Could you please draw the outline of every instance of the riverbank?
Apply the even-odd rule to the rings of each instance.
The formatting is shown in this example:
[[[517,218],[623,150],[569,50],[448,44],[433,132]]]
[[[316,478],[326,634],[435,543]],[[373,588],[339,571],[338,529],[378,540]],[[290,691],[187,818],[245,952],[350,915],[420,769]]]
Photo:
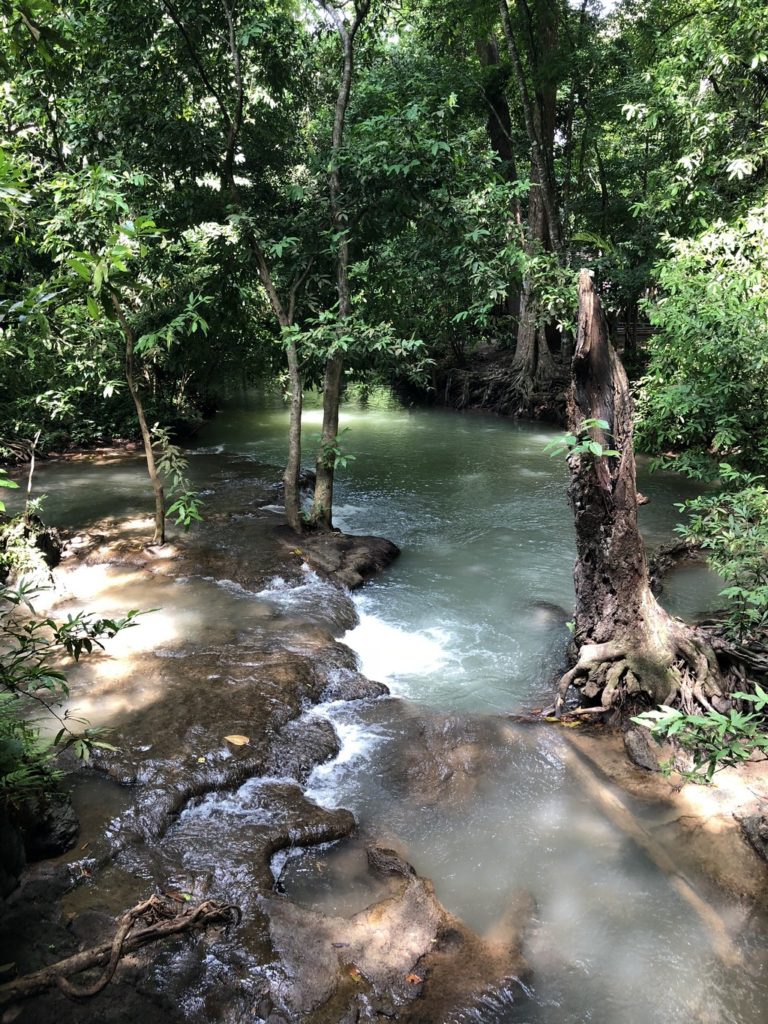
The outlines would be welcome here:
[[[439,363],[433,370],[429,392],[414,390],[412,384],[402,384],[406,398],[426,404],[433,404],[456,411],[498,415],[515,419],[537,420],[563,426],[566,418],[566,391],[570,380],[569,371],[556,361],[552,381],[523,388],[520,383],[519,372],[513,366],[514,350],[487,345],[472,352],[471,357],[462,363],[447,362]]]

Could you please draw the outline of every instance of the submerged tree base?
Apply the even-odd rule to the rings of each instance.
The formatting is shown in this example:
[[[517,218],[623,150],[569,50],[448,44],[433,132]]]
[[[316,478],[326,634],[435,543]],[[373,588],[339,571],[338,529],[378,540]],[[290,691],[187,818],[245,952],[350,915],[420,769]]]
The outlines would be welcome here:
[[[437,402],[450,408],[488,412],[510,417],[536,419],[562,424],[566,422],[566,401],[565,396],[568,379],[567,372],[561,364],[555,364],[553,373],[530,381],[514,364],[514,353],[509,350],[490,348],[474,354],[471,366],[445,366],[438,371],[434,386],[434,395]]]

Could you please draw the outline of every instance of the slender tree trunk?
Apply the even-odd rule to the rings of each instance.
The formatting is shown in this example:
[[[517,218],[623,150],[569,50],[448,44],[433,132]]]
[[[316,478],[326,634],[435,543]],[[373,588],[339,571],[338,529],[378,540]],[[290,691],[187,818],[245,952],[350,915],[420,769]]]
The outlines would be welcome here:
[[[289,342],[287,354],[290,388],[288,451],[286,466],[283,475],[285,514],[288,523],[295,532],[301,533],[304,528],[301,513],[300,479],[301,461],[301,431],[303,396],[302,382],[295,343]]]
[[[345,119],[350,96],[353,73],[355,35],[368,13],[371,0],[355,0],[355,15],[351,24],[346,24],[341,15],[333,6],[321,0],[321,5],[334,21],[343,45],[343,67],[336,100],[332,138],[332,151],[329,189],[332,223],[338,240],[336,261],[338,305],[338,317],[341,325],[352,313],[349,274],[350,253],[347,216],[343,206],[341,176],[339,158],[344,138]],[[332,519],[335,465],[335,457],[331,454],[338,441],[339,408],[342,388],[344,364],[342,354],[336,351],[326,362],[323,392],[323,417],[320,448],[316,461],[316,481],[311,520],[316,529],[332,530]]]
[[[304,526],[301,515],[300,488],[301,453],[301,430],[303,399],[303,388],[298,353],[295,341],[289,334],[286,348],[290,389],[289,412],[288,453],[283,477],[285,513],[288,524],[296,533],[301,533]],[[260,278],[281,328],[289,328],[293,324],[295,300],[303,278],[298,279],[291,290],[288,307],[284,306],[278,294],[263,253],[255,237],[251,236],[250,245],[256,260]]]
[[[599,456],[586,452],[569,456],[570,479],[569,500],[574,514],[578,557],[574,573],[576,596],[575,641],[579,649],[577,664],[561,679],[558,702],[560,708],[570,687],[575,685],[587,701],[605,710],[641,696],[655,704],[669,704],[677,698],[689,706],[694,702],[707,707],[724,695],[723,681],[713,652],[705,638],[661,609],[651,592],[644,546],[637,522],[637,498],[632,419],[633,409],[626,373],[608,338],[607,327],[589,271],[582,270],[579,281],[579,326],[568,405],[569,429],[577,438],[589,435],[606,449],[618,451],[616,456]],[[584,426],[587,420],[604,420],[610,429]]]
[[[539,299],[531,275],[527,274],[523,281],[517,341],[513,367],[519,374],[519,383],[522,392],[531,392],[538,386],[546,386],[554,376],[555,368],[547,340],[545,326],[542,319]],[[546,218],[541,195],[534,180],[529,199],[529,222],[526,249],[528,256],[532,257],[545,246],[547,237]],[[532,166],[533,177],[537,174]]]
[[[181,34],[200,79],[210,94],[220,114],[225,140],[225,150],[221,171],[222,189],[228,193],[234,206],[242,211],[243,205],[235,177],[235,157],[241,134],[245,96],[240,53],[237,38],[235,6],[228,0],[221,0],[227,26],[228,43],[235,87],[235,102],[230,110],[222,94],[216,89],[207,73],[204,62],[189,31],[184,24],[173,0],[163,0],[164,8]],[[287,358],[290,387],[290,398],[288,455],[284,474],[285,510],[288,523],[299,534],[303,528],[300,505],[301,425],[303,393],[299,360],[295,341],[290,337],[287,343]],[[256,236],[251,230],[246,229],[246,241],[256,262],[260,279],[281,329],[293,325],[296,299],[309,269],[298,277],[291,288],[286,305],[280,298],[262,249]]]
[[[135,334],[127,319],[117,296],[111,292],[111,300],[123,333],[125,344],[125,375],[130,394],[134,404],[142,437],[148,474],[153,488],[155,504],[155,526],[153,543],[165,544],[165,500],[163,484],[157,469],[152,444],[152,440],[135,375]]]
[[[486,127],[492,148],[499,158],[499,169],[504,180],[511,183],[516,182],[518,178],[512,139],[512,121],[505,86],[505,80],[501,77],[498,45],[495,39],[477,40],[476,48],[481,64],[488,69],[486,82],[483,88],[483,95],[489,111]],[[519,197],[515,195],[511,200],[507,230],[508,239],[524,240],[523,215]],[[521,298],[519,281],[510,282],[504,311],[518,323],[521,310]]]

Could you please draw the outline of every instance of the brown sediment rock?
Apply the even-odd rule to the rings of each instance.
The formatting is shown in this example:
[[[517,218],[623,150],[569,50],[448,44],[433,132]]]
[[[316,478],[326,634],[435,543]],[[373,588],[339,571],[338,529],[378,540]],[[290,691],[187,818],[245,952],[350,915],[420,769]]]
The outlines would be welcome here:
[[[749,832],[759,827],[754,821],[768,806],[768,761],[755,761],[717,772],[712,786],[681,782],[678,776],[666,777],[658,772],[639,767],[628,759],[621,732],[612,730],[586,728],[562,732],[570,744],[604,776],[606,783],[612,783],[653,810],[645,824],[684,872],[687,865],[712,879],[727,891],[768,907],[765,863],[756,854],[760,852]]]

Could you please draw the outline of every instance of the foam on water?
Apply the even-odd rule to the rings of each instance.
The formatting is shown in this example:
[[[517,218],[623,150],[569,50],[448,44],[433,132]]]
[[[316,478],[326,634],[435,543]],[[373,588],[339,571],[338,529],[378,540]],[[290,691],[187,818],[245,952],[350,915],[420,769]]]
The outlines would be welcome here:
[[[357,603],[359,618],[359,624],[345,633],[341,640],[358,655],[360,671],[370,678],[387,683],[394,693],[403,694],[408,692],[407,677],[426,676],[436,672],[455,660],[451,650],[451,635],[439,627],[419,631],[409,630],[405,627],[389,623],[372,613],[362,610],[366,605],[358,598]]]
[[[331,761],[317,766],[310,775],[305,792],[307,798],[327,808],[336,808],[342,804],[342,791],[339,785],[340,779],[347,777],[358,769],[367,768],[370,764],[372,751],[384,739],[381,731],[375,726],[367,724],[359,718],[354,709],[344,702],[334,702],[316,707],[312,713],[332,721],[340,746],[338,755]]]

